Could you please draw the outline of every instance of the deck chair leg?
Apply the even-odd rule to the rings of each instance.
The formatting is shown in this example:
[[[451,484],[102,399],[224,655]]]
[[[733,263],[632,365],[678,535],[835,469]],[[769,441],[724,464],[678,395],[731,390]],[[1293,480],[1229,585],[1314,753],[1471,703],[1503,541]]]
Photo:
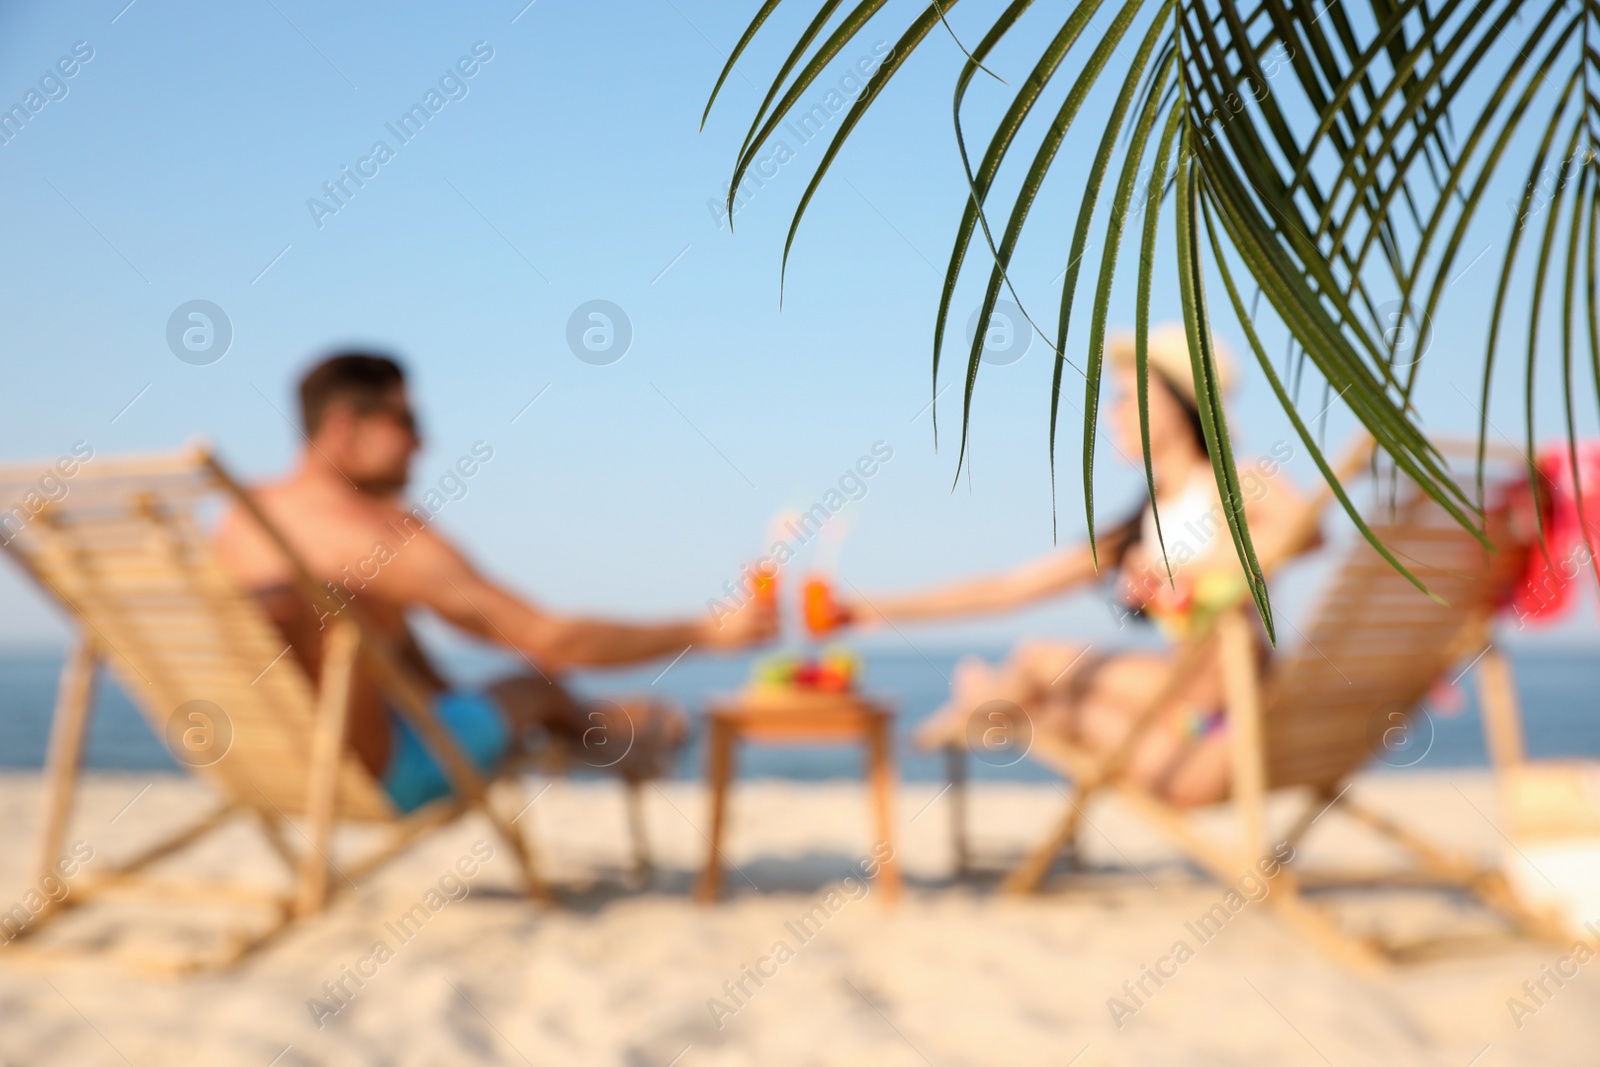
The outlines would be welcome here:
[[[1210,648],[1210,638],[1203,637],[1184,643],[1158,692],[1135,715],[1125,736],[1090,769],[1082,773],[1074,772],[1077,795],[1053,832],[1032,851],[1002,882],[1002,891],[1019,894],[1035,892],[1045,879],[1058,853],[1075,840],[1083,806],[1100,790],[1115,782],[1133,756],[1138,744],[1165,711]]]
[[[1468,883],[1481,872],[1479,863],[1438,848],[1384,814],[1355,801],[1347,795],[1340,800],[1341,809],[1380,835],[1389,839],[1412,853],[1425,871],[1448,881]]]
[[[1493,767],[1503,776],[1527,762],[1520,707],[1509,661],[1500,649],[1491,645],[1480,657],[1474,674],[1482,706],[1487,745]],[[1473,887],[1479,898],[1524,928],[1559,941],[1566,933],[1559,918],[1537,912],[1523,904],[1502,873],[1497,871],[1483,874]]]
[[[302,860],[290,845],[284,830],[287,823],[275,813],[269,813],[253,805],[248,808],[269,847],[285,865],[290,872],[298,872]]]
[[[1340,927],[1337,921],[1323,910],[1308,902],[1291,880],[1287,884],[1273,890],[1266,900],[1267,904],[1291,926],[1331,956],[1358,970],[1369,972],[1380,971],[1388,961],[1381,948],[1370,941],[1354,936]]]
[[[440,763],[455,793],[465,805],[482,813],[492,824],[497,834],[513,851],[528,895],[543,902],[551,899],[550,891],[538,874],[531,845],[488,800],[485,783],[455,741],[437,720],[428,694],[410,675],[394,651],[380,642],[367,642],[362,647],[368,663],[379,676],[386,692],[399,712],[419,735],[429,751]]]
[[[1346,798],[1341,802],[1347,812],[1375,831],[1411,852],[1425,872],[1467,889],[1486,905],[1528,932],[1557,944],[1563,943],[1570,936],[1558,918],[1532,909],[1523,904],[1501,871],[1483,867],[1479,862],[1441,849],[1382,814]]]
[[[632,852],[633,873],[641,882],[649,880],[653,869],[643,807],[643,781],[629,779],[624,781],[627,814]]]
[[[1050,834],[1028,854],[1024,861],[1009,873],[1001,884],[1001,891],[1019,895],[1037,892],[1047,877],[1059,853],[1074,843],[1082,816],[1082,806],[1089,798],[1081,789],[1078,796],[1069,802],[1069,807]]]
[[[77,784],[77,776],[95,695],[97,656],[89,641],[81,638],[69,653],[61,674],[49,746],[47,777],[48,794],[37,863],[39,877],[56,874],[55,865],[60,858]]]
[[[950,745],[945,748],[946,766],[951,798],[950,807],[950,822],[951,844],[955,876],[959,879],[967,875],[971,867],[969,847],[967,801],[967,766],[965,749],[958,745]]]
[[[533,846],[526,837],[521,834],[514,825],[487,803],[481,803],[480,809],[493,825],[499,835],[513,851],[526,895],[533,899],[547,903],[553,899],[549,888],[539,874]]]
[[[1487,745],[1493,764],[1502,771],[1525,763],[1525,749],[1519,705],[1509,663],[1499,648],[1490,647],[1480,658],[1475,673],[1475,680],[1482,706]]]
[[[522,891],[529,899],[548,904],[556,899],[539,871],[533,828],[534,820],[529,812],[533,802],[525,801],[525,793],[520,780],[515,774],[503,772],[499,777],[485,784],[478,799],[464,799],[460,802],[466,810],[476,810],[490,823],[496,834],[511,851]]]
[[[1266,780],[1260,700],[1254,648],[1248,625],[1241,610],[1232,610],[1217,619],[1218,638],[1227,721],[1231,746],[1233,800],[1239,817],[1241,855],[1247,866],[1265,853],[1267,846],[1265,807]]]
[[[1317,821],[1337,804],[1343,794],[1343,790],[1337,791],[1330,787],[1316,787],[1312,790],[1310,798],[1294,821],[1279,839],[1278,844],[1295,850]],[[1347,784],[1343,789],[1348,790]]]
[[[1124,737],[1091,768],[1073,772],[1076,795],[1052,834],[1043,841],[1002,881],[1002,890],[1013,893],[1035,892],[1046,878],[1057,854],[1075,840],[1083,807],[1100,790],[1117,781],[1133,756],[1139,743],[1162,715],[1210,648],[1210,637],[1185,642],[1181,648],[1165,680],[1157,692],[1134,716]]]
[[[47,795],[36,863],[36,884],[58,875],[56,864],[60,861],[76,793],[78,772],[95,696],[98,657],[91,642],[81,637],[69,652],[61,673],[51,733],[46,775]]]
[[[336,813],[339,773],[343,756],[356,659],[360,648],[360,631],[353,623],[337,622],[328,635],[318,703],[316,731],[313,740],[307,817],[309,846],[302,857],[296,907],[298,914],[307,915],[318,911],[325,905],[329,883],[328,872],[333,823]]]

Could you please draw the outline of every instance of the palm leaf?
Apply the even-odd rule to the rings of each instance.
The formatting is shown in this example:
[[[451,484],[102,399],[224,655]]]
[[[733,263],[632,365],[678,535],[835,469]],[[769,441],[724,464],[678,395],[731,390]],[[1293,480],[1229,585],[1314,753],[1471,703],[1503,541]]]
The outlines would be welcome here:
[[[1083,461],[1086,485],[1091,485],[1108,308],[1124,221],[1146,145],[1156,120],[1160,102],[1158,91],[1165,82],[1176,54],[1169,51],[1159,65],[1143,110],[1135,127],[1119,181],[1114,194],[1100,262],[1100,271],[1091,318],[1089,350],[1086,362]],[[1086,517],[1092,556],[1099,565],[1095,542],[1092,492],[1085,492]],[[1142,438],[1152,508],[1155,502],[1153,471],[1149,462],[1147,431]],[[1142,426],[1147,422],[1148,396],[1146,360]],[[1051,428],[1055,428],[1057,409],[1053,394]],[[1058,380],[1064,361],[1057,359],[1055,373]],[[1136,63],[1128,75],[1131,80],[1138,71]]]
[[[997,302],[1005,270],[1022,235],[1029,213],[1061,146],[1101,71],[1105,68],[1134,19],[1143,0],[1126,0],[1086,61],[1044,135],[1013,202],[1001,243],[994,253],[994,265],[977,321],[987,324]],[[1132,96],[1127,92],[1116,101],[1091,170],[1088,187],[1097,192],[1107,170],[1117,136]],[[971,406],[983,348],[983,335],[981,330],[973,338],[966,369],[961,440],[957,458],[957,472],[965,455]],[[1075,282],[1088,227],[1087,214],[1082,208],[1063,286],[1063,320],[1070,316],[1070,291]],[[1130,82],[1134,71],[1144,69],[1160,35],[1159,13],[1130,64]],[[1064,345],[1058,342],[1052,394],[1052,412],[1058,397]],[[1170,0],[1160,8],[1165,12]],[[1093,198],[1086,193],[1086,204]]]
[[[1170,562],[1167,558],[1156,493],[1148,420],[1149,375],[1148,354],[1151,284],[1154,267],[1160,202],[1170,156],[1178,138],[1183,115],[1182,107],[1174,106],[1169,109],[1167,123],[1155,154],[1145,208],[1136,301],[1135,353],[1136,396],[1140,425],[1142,460],[1158,543],[1170,583],[1173,579]]]
[[[1052,14],[1025,0],[1010,0],[994,12],[956,67],[951,119],[967,184],[933,323],[933,396],[958,285],[979,239],[990,263],[978,320],[986,322],[1003,290],[1014,296],[1031,327],[1052,340],[1010,268],[1088,97],[1106,93],[1110,114],[1084,172],[1075,221],[1061,240],[1068,254],[1055,326],[1048,416],[1052,500],[1061,389],[1068,365],[1085,374],[1083,482],[1089,537],[1094,538],[1093,470],[1104,342],[1129,210],[1143,211],[1135,286],[1135,361],[1147,490],[1155,496],[1148,437],[1147,342],[1161,213],[1172,211],[1181,300],[1205,434],[1235,547],[1262,618],[1272,630],[1264,577],[1243,517],[1226,414],[1215,381],[1206,275],[1220,278],[1229,300],[1220,307],[1243,331],[1258,367],[1341,504],[1392,566],[1405,568],[1375,540],[1337,483],[1298,405],[1308,371],[1321,381],[1310,400],[1347,409],[1401,473],[1482,540],[1483,444],[1500,335],[1515,320],[1525,326],[1523,437],[1531,449],[1540,414],[1531,403],[1545,301],[1560,302],[1564,434],[1575,436],[1573,333],[1584,323],[1591,372],[1600,401],[1600,328],[1594,262],[1600,218],[1600,0],[1584,0],[1576,11],[1552,0],[1122,0],[1102,32],[1087,32],[1103,0],[1079,0]],[[1525,227],[1514,223],[1487,308],[1467,307],[1484,320],[1477,493],[1462,485],[1422,429],[1416,398],[1423,353],[1404,366],[1388,308],[1428,323],[1440,311],[1491,191],[1505,181],[1524,181],[1518,218],[1545,212],[1530,272],[1531,298],[1513,308],[1510,296]],[[812,0],[736,153],[729,199],[763,145],[847,42],[884,14],[882,0],[858,0],[830,31],[840,0]],[[907,17],[894,50],[840,123],[796,210],[783,251],[784,273],[800,220],[845,141],[950,5],[941,1]],[[1038,42],[976,161],[970,156],[963,105],[1002,41]],[[965,461],[982,354],[980,335],[965,360],[958,474]],[[712,96],[772,22],[776,0],[763,0],[730,56]],[[1559,145],[1581,163],[1577,180],[1542,199],[1534,194]],[[1096,278],[1088,327],[1072,334],[1076,286],[1086,271]],[[990,226],[991,198],[1013,166],[1016,172],[1003,226]],[[1282,377],[1266,358],[1265,328],[1282,332],[1289,357]],[[1514,145],[1531,124],[1540,142],[1525,178]],[[1029,123],[1059,81],[1066,84],[1047,124]],[[1234,277],[1242,269],[1254,285],[1256,306],[1247,308]],[[1092,222],[1109,215],[1096,260],[1088,246]],[[1134,193],[1149,155],[1152,188]],[[1141,43],[1131,54],[1119,47],[1132,33]]]

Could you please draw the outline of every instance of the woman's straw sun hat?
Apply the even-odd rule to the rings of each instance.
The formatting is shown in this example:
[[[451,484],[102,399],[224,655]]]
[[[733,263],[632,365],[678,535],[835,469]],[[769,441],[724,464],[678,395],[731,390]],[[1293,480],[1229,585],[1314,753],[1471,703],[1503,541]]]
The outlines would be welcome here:
[[[1163,323],[1150,328],[1148,335],[1148,360],[1150,369],[1158,373],[1190,403],[1197,403],[1197,395],[1190,359],[1186,327],[1181,323]],[[1232,355],[1220,339],[1213,333],[1211,343],[1219,391],[1225,395],[1230,392],[1235,376]],[[1107,346],[1112,359],[1119,364],[1131,367],[1135,365],[1136,336],[1133,330],[1119,330],[1110,336]]]

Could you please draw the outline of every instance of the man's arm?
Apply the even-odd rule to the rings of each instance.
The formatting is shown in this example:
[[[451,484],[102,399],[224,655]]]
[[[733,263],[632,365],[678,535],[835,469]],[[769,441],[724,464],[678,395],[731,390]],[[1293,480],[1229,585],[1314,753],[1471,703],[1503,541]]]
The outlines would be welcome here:
[[[402,595],[407,603],[423,606],[470,633],[521,652],[543,668],[561,670],[573,667],[626,665],[680,652],[690,645],[709,650],[741,648],[770,639],[777,630],[775,611],[769,604],[753,602],[716,623],[709,620],[638,624],[544,612],[483,574],[447,542],[427,531],[402,548],[391,565],[396,582],[386,590],[391,596]]]

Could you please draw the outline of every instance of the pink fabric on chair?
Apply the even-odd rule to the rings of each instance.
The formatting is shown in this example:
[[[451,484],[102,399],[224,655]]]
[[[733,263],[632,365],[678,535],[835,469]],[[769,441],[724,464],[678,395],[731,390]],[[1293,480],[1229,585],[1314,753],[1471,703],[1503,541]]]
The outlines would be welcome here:
[[[1600,549],[1600,439],[1576,442],[1577,479],[1565,441],[1540,450],[1535,460],[1539,476],[1539,516],[1534,513],[1534,495],[1526,477],[1503,484],[1506,501],[1512,509],[1515,533],[1530,549],[1525,572],[1513,590],[1506,607],[1522,622],[1550,623],[1566,613],[1585,570],[1594,565],[1593,552]],[[1541,518],[1544,535],[1543,549],[1538,542]]]

